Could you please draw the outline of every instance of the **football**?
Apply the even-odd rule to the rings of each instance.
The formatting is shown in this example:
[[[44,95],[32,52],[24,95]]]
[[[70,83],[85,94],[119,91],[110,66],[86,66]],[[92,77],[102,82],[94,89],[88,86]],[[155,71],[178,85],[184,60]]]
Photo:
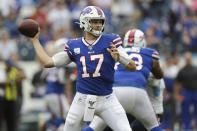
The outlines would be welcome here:
[[[39,24],[34,20],[30,19],[26,19],[24,20],[18,25],[18,29],[20,33],[28,37],[34,37],[37,33],[39,28]]]

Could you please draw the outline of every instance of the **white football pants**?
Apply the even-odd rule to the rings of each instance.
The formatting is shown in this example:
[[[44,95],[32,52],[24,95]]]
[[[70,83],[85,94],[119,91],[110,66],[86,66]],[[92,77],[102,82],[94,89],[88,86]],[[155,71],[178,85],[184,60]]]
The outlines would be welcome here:
[[[114,92],[118,99],[121,104],[127,113],[132,115],[141,122],[145,126],[147,130],[151,130],[153,128],[157,126],[159,126],[159,124],[158,120],[151,103],[148,96],[147,92],[145,90],[134,87],[116,87],[112,89],[114,89]],[[106,126],[105,122],[100,118],[96,116],[95,116],[93,120],[90,125],[90,127],[94,129],[94,131],[103,131],[103,130]]]
[[[114,94],[112,92],[112,94],[105,96],[98,96],[97,98],[97,102],[95,111],[95,115],[97,115],[103,119],[114,131],[131,131],[128,120],[126,116],[125,112],[123,108],[119,102]],[[85,107],[85,103],[87,95],[86,94],[82,94],[78,92],[77,92],[75,96],[69,111],[67,116],[65,124],[64,131],[81,131],[83,127],[85,124],[85,122],[83,122],[83,118]]]

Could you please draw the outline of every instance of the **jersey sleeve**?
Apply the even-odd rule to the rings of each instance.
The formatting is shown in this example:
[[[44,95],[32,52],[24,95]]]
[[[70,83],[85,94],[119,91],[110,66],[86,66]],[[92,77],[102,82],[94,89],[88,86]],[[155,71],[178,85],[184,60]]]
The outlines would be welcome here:
[[[141,51],[140,52],[150,57],[155,60],[159,60],[160,56],[158,52],[159,51],[154,50],[156,49],[146,48],[141,48]]]
[[[159,52],[155,50],[153,52],[152,50],[152,55],[153,59],[158,60],[159,60],[160,56],[159,58]]]
[[[112,42],[116,47],[116,48],[122,45],[122,41],[121,37],[117,34],[113,34],[112,37]]]
[[[71,60],[74,61],[74,53],[71,47],[72,41],[70,40],[65,44],[65,48],[64,51],[67,52],[68,55]]]

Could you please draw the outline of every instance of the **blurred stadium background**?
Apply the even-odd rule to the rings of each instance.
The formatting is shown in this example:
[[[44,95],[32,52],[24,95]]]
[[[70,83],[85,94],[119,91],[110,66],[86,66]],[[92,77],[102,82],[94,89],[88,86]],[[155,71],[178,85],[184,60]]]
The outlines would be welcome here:
[[[158,50],[161,56],[161,60],[166,78],[175,79],[178,71],[185,63],[183,56],[184,52],[188,51],[192,52],[193,60],[193,64],[197,66],[197,0],[0,0],[0,52],[1,68],[0,77],[3,77],[4,66],[3,61],[12,58],[19,68],[25,72],[26,76],[22,83],[21,95],[22,103],[22,107],[20,111],[19,131],[37,131],[38,130],[39,113],[45,110],[44,102],[42,97],[45,90],[45,86],[44,82],[38,87],[35,86],[32,81],[38,71],[42,70],[42,67],[37,59],[32,45],[27,38],[19,34],[17,27],[18,23],[25,18],[30,18],[35,20],[40,24],[41,30],[40,41],[44,48],[52,55],[54,52],[54,45],[55,41],[61,38],[66,38],[68,39],[82,36],[82,32],[77,24],[80,12],[86,5],[95,5],[101,7],[105,12],[107,19],[105,33],[119,33],[123,40],[126,31],[132,28],[139,28],[145,32],[148,47],[154,48]],[[173,98],[172,87],[168,87],[164,96],[164,108],[169,119],[166,120],[166,129],[172,129],[173,126],[175,131],[181,131],[182,129],[180,119],[180,103],[175,101],[175,105],[169,104],[170,99]],[[74,84],[75,76],[75,67],[71,66],[72,70],[68,73]],[[174,114],[167,112],[172,108],[176,109]],[[174,124],[170,125],[170,120],[174,120]],[[3,96],[0,90],[0,97],[4,97]],[[0,128],[1,131],[5,130],[4,128]],[[197,127],[194,123],[193,128]]]

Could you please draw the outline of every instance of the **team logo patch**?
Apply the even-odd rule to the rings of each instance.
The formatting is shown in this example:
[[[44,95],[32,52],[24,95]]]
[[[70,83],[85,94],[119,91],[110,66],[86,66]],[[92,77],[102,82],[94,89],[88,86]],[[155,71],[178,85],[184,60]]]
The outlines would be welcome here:
[[[75,55],[81,54],[80,53],[80,48],[74,48],[74,51]]]
[[[94,106],[92,105],[96,102],[94,101],[89,101],[90,106]]]

